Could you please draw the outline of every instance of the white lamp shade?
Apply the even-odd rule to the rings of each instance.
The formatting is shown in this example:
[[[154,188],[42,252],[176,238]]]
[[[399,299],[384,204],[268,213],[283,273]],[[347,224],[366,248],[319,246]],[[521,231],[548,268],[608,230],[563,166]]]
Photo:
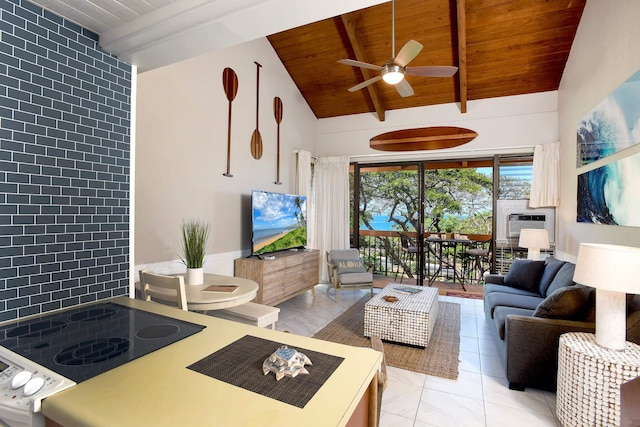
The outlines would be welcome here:
[[[522,229],[520,232],[519,242],[519,246],[523,248],[534,249],[548,249],[550,246],[548,230],[544,229]]]
[[[596,288],[596,343],[608,349],[621,351],[625,349],[626,335],[626,293],[640,294],[640,248],[602,244],[592,244],[586,243],[580,245],[573,280],[580,284]]]
[[[640,294],[640,248],[634,247],[605,244],[584,243],[580,245],[573,280],[577,283],[592,287],[616,292]]]

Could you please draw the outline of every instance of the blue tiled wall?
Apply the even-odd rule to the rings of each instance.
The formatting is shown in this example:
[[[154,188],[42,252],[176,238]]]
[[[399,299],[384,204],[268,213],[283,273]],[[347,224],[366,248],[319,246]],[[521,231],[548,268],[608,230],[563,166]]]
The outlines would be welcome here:
[[[0,321],[7,320],[128,293],[129,279],[130,118],[131,66],[99,48],[97,35],[23,0],[0,0],[0,85]]]

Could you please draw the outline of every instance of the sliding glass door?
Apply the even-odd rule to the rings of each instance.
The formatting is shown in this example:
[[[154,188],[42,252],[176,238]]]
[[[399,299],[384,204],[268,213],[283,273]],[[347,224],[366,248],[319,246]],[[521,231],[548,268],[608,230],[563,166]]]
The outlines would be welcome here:
[[[375,266],[375,272],[401,282],[420,285],[440,274],[442,280],[463,280],[455,273],[446,272],[442,265],[443,256],[452,256],[454,261],[467,262],[458,254],[442,253],[442,246],[434,246],[428,236],[447,237],[470,235],[485,235],[494,236],[494,206],[501,194],[528,194],[527,180],[509,175],[510,171],[518,171],[531,166],[531,156],[514,158],[492,158],[438,161],[367,164],[353,164],[352,207],[352,246],[359,248],[366,260]],[[494,170],[501,172],[494,180]]]

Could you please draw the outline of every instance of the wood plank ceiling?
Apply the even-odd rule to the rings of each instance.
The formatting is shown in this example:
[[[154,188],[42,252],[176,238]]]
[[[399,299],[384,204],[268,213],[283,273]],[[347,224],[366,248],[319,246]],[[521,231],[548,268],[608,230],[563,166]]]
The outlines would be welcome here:
[[[391,3],[386,3],[268,36],[270,42],[317,118],[324,118],[371,112],[383,121],[385,111],[437,104],[460,102],[462,93],[461,111],[465,112],[465,98],[471,100],[557,90],[586,0],[396,0],[395,11],[396,53],[410,39],[418,41],[425,48],[408,66],[445,65],[462,67],[453,77],[443,78],[406,76],[416,95],[402,98],[394,88],[381,81],[373,84],[372,90],[365,89],[351,93],[347,89],[377,74],[377,72],[338,64],[336,60],[349,58],[382,66],[391,59]],[[353,27],[351,35],[346,27],[350,22]]]

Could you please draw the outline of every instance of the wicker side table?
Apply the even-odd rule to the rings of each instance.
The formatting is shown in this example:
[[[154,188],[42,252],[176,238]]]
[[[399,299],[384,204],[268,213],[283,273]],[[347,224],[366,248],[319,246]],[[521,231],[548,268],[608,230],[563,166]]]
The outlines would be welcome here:
[[[623,383],[640,375],[640,346],[627,342],[625,351],[609,350],[596,344],[594,334],[576,332],[561,335],[559,342],[556,415],[564,427],[601,427],[620,426],[620,387]]]

